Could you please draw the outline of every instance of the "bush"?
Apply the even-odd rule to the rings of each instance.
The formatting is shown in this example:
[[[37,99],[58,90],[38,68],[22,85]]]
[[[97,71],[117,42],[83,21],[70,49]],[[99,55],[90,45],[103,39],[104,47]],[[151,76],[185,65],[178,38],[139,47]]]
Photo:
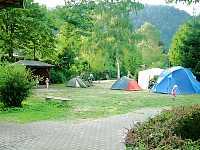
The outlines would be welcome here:
[[[64,83],[66,80],[64,73],[61,71],[56,70],[52,69],[50,73],[51,73],[51,83],[55,84]]]
[[[129,130],[126,138],[125,141],[129,149],[143,149],[147,150],[154,149],[161,149],[166,150],[173,149],[188,150],[195,149],[193,150],[200,149],[200,105],[196,105],[194,106],[177,108],[170,111],[166,111],[164,112],[160,115],[142,124],[137,124],[135,128]]]
[[[32,88],[34,84],[34,83],[32,79],[31,74],[29,71],[26,71],[25,67],[20,65],[12,65],[6,64],[8,65],[1,65],[0,68],[0,101],[7,107],[21,107],[22,105],[22,101],[29,95],[31,87]]]

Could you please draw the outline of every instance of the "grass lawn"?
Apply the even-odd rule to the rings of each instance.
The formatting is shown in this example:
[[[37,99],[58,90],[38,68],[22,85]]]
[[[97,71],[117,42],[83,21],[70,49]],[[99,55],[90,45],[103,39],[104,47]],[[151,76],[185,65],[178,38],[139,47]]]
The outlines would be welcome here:
[[[130,112],[143,107],[158,107],[188,105],[196,104],[200,104],[200,95],[181,95],[177,97],[175,101],[173,101],[171,95],[159,94],[152,93],[145,91],[136,92],[120,91],[116,90],[114,91],[109,89],[112,83],[101,83],[89,88],[84,89],[74,88],[68,88],[63,85],[52,85],[49,90],[43,89],[37,89],[33,90],[33,94],[23,103],[23,108],[4,109],[0,103],[0,121],[7,122],[18,122],[22,123],[43,120],[70,120],[77,121],[85,119],[91,119],[110,116],[120,114],[124,114]],[[66,97],[70,98],[73,100],[66,103],[68,104],[63,104],[59,102],[45,102],[44,98],[45,96]]]

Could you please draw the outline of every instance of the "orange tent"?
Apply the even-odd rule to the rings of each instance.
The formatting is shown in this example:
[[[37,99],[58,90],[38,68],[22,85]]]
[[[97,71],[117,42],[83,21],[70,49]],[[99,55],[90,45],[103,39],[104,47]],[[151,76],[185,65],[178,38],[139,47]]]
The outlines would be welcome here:
[[[141,90],[140,86],[138,85],[137,81],[133,80],[132,80],[128,82],[128,86],[126,90],[129,91],[137,91]]]
[[[114,83],[111,88],[113,90],[122,90],[133,91],[137,91],[141,90],[141,89],[138,84],[137,81],[136,81],[125,76],[121,78]]]

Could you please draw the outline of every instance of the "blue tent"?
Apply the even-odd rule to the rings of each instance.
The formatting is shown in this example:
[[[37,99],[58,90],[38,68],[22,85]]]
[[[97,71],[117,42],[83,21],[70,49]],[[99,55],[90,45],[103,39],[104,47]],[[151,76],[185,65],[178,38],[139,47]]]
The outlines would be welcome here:
[[[169,69],[167,69],[161,73],[161,74],[158,79],[157,82],[152,89],[153,92],[164,93],[171,93],[173,86],[176,85],[178,86],[177,90],[177,94],[195,94],[200,93],[200,82],[197,81],[196,78],[190,70],[179,66],[175,67],[173,67]]]
[[[119,79],[112,85],[111,89],[114,90],[122,90],[133,91],[137,91],[141,90],[141,89],[135,80],[129,78],[125,76]]]
[[[124,76],[125,77],[123,77],[119,79],[112,85],[111,89],[116,90],[122,90],[128,87],[128,78]]]

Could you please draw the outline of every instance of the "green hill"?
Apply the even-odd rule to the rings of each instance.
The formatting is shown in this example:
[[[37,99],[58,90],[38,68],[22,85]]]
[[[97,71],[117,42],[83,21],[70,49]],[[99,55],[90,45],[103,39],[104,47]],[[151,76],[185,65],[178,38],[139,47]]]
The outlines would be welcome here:
[[[181,24],[182,24],[186,21],[192,17],[186,12],[173,7],[161,5],[156,6],[150,5],[145,5],[144,9],[140,11],[135,15],[133,15],[131,19],[133,20],[134,25],[136,29],[138,28],[146,22],[148,22],[156,26],[160,31],[161,35],[161,39],[164,44],[166,49],[168,49],[172,40],[173,36]]]

